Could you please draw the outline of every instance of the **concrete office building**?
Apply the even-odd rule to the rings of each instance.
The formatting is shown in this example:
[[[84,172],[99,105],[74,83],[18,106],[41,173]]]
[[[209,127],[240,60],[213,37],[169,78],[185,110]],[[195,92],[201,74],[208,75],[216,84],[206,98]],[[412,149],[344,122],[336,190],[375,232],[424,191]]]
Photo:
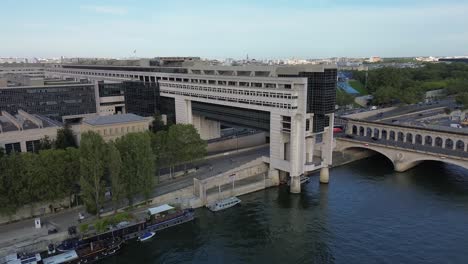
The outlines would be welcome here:
[[[51,80],[21,75],[7,75],[7,86],[0,87],[0,110],[16,114],[20,109],[32,114],[39,114],[58,121],[62,122],[64,118],[68,116],[75,117],[84,116],[96,113],[98,108],[97,101],[97,91],[94,83],[85,83],[77,81]]]
[[[280,175],[289,175],[291,179],[290,191],[295,193],[300,192],[300,176],[306,172],[322,168],[321,177],[324,182],[328,180],[328,167],[332,162],[332,149],[333,145],[332,128],[333,124],[337,74],[336,65],[267,66],[256,65],[238,66],[213,66],[199,62],[195,59],[190,60],[184,59],[171,63],[169,59],[161,58],[143,66],[75,65],[60,65],[46,70],[46,75],[52,77],[120,81],[138,80],[152,85],[156,91],[157,96],[172,103],[174,113],[161,113],[166,114],[175,114],[175,122],[194,124],[203,137],[207,139],[218,135],[220,126],[215,124],[220,122],[264,130],[269,133],[270,143],[270,156],[264,160],[270,165],[269,177],[278,182]],[[319,160],[314,160],[314,150],[316,146],[321,148],[321,156]]]
[[[0,145],[5,151],[8,154],[12,152],[34,152],[38,151],[40,140],[46,136],[53,140],[56,138],[57,130],[62,127],[60,123],[40,115],[30,114],[20,109],[15,116],[5,111],[1,111],[0,122]]]

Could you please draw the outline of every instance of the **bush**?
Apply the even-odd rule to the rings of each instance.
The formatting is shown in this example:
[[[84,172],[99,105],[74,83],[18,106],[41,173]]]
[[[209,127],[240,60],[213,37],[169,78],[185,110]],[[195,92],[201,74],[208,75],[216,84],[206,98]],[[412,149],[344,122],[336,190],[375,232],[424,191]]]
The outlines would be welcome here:
[[[79,224],[79,229],[80,233],[86,233],[89,229],[89,224],[81,224],[80,226]]]

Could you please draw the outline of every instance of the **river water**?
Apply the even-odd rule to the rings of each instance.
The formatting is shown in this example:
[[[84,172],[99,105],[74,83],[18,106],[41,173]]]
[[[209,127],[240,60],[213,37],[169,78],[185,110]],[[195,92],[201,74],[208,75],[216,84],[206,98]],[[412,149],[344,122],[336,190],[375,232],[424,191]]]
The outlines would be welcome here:
[[[468,263],[468,171],[455,166],[434,162],[423,163],[406,173],[394,173],[390,163],[381,156],[375,156],[355,163],[332,169],[329,185],[319,185],[318,174],[313,174],[310,182],[299,195],[289,194],[287,188],[272,188],[241,197],[242,206],[214,214],[203,208],[196,210],[197,218],[195,222],[181,225],[158,233],[153,241],[146,243],[129,242],[118,255],[106,260],[101,263],[298,263]]]

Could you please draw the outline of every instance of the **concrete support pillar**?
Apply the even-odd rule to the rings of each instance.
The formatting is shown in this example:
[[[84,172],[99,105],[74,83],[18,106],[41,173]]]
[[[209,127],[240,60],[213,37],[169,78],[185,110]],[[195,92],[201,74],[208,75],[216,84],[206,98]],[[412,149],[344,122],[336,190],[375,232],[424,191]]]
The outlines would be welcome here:
[[[312,137],[306,138],[306,161],[307,163],[311,163],[313,162],[314,148],[315,142],[315,138],[313,135]]]
[[[280,184],[280,181],[279,170],[275,169],[270,169],[268,173],[268,179],[269,177],[271,181],[274,186],[276,186]]]
[[[468,142],[464,142],[465,146],[464,144],[464,151],[467,152],[468,150]]]
[[[181,124],[191,124],[193,123],[192,110],[191,101],[186,99],[182,97],[175,97],[175,105],[176,119],[176,123]]]
[[[329,116],[329,120],[330,120],[328,129],[326,129],[324,134],[323,136],[322,155],[322,159],[323,163],[327,166],[332,165],[333,144],[333,132],[334,114],[330,114]]]
[[[20,145],[21,152],[27,152],[26,141],[22,141],[21,140]]]
[[[300,193],[301,191],[300,176],[298,175],[296,176],[291,176],[290,181],[290,192],[293,193]]]
[[[426,136],[424,135],[422,135],[422,143],[421,143],[424,147],[425,143],[425,140]]]
[[[305,151],[304,147],[305,143],[305,123],[304,116],[297,114],[291,118],[290,148],[290,174],[291,180],[290,189],[291,193],[300,193],[300,180],[299,176],[303,174],[304,164]]]
[[[327,167],[322,167],[320,171],[320,183],[327,184],[329,183],[329,168]]]

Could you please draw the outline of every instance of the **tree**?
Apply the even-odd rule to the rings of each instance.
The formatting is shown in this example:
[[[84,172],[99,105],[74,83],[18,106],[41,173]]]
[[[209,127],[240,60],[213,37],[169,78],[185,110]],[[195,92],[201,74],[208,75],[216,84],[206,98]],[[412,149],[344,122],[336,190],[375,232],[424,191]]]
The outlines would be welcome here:
[[[64,162],[63,179],[62,177],[63,183],[63,187],[64,185],[66,195],[69,197],[71,206],[72,202],[72,197],[76,196],[79,192],[80,170],[80,149],[71,147],[65,149],[64,157],[63,158]]]
[[[67,124],[62,128],[58,130],[57,131],[57,137],[55,143],[55,148],[60,149],[65,149],[68,147],[77,147],[76,141],[73,132],[68,124]]]
[[[468,109],[468,92],[463,92],[465,93],[461,93],[457,95],[455,99],[458,104],[461,104],[463,109]]]
[[[5,155],[5,149],[4,148],[0,146],[0,159],[4,157]]]
[[[52,149],[54,142],[51,140],[50,140],[49,136],[45,135],[47,136],[44,136],[41,140],[40,138],[39,149],[40,150]]]
[[[155,166],[158,173],[159,175],[159,170],[169,163],[170,159],[172,159],[168,150],[168,145],[167,138],[168,132],[166,131],[160,131],[155,134],[152,135],[151,140],[151,144],[154,156],[155,162]]]
[[[162,130],[166,130],[167,128],[163,121],[161,116],[159,113],[155,113],[153,117],[153,120],[151,124],[150,128],[153,133],[155,133]]]
[[[155,166],[153,153],[151,147],[151,138],[149,133],[143,132],[141,133],[129,133],[116,140],[116,146],[120,153],[121,159],[122,160],[121,175],[125,186],[126,196],[130,204],[132,204],[135,194],[144,193],[145,198],[149,198],[153,187],[153,180],[155,172]]]
[[[23,177],[22,176],[23,164],[21,159],[20,154],[14,152],[0,160],[0,214],[7,215],[13,215],[17,210],[17,209],[23,205],[25,201],[20,199],[24,198],[20,194],[21,190],[23,189],[22,182]]]
[[[190,162],[201,158],[206,155],[206,151],[207,143],[199,137],[200,136],[194,126],[189,124],[177,124],[170,127],[168,131],[167,139],[168,147],[168,151],[173,160],[168,163],[173,167],[178,164]]]
[[[116,211],[119,203],[125,195],[125,191],[126,187],[124,184],[124,180],[121,174],[121,169],[122,163],[119,151],[118,150],[113,142],[109,142],[108,145],[108,154],[107,169],[109,176],[111,184],[111,188],[112,198],[114,205],[114,210]]]
[[[350,95],[345,92],[341,91],[337,89],[336,100],[336,104],[340,106],[344,106],[348,105],[353,104],[354,100],[354,97]]]
[[[104,173],[107,150],[105,142],[100,135],[91,131],[89,131],[82,134],[80,150],[80,182],[82,197],[89,212],[98,214],[100,208],[104,197]]]

